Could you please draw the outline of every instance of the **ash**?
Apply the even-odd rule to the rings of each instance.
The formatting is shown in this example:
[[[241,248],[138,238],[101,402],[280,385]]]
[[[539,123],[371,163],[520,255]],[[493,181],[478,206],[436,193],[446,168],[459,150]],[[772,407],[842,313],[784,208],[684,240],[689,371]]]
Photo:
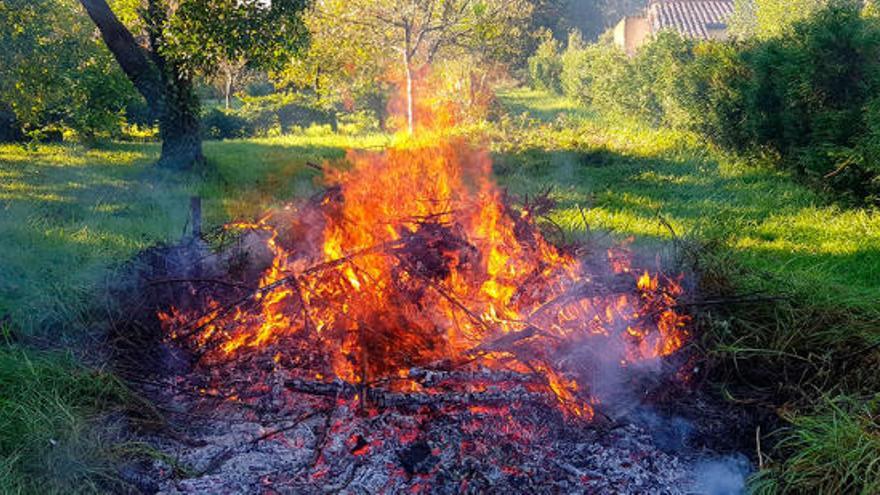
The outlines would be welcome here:
[[[660,450],[647,430],[632,423],[616,422],[600,417],[588,420],[564,416],[548,396],[545,402],[516,398],[517,389],[506,389],[510,402],[417,404],[377,407],[350,396],[341,387],[335,396],[291,390],[291,375],[283,369],[273,372],[258,398],[220,397],[206,390],[199,394],[187,393],[204,378],[196,374],[157,381],[146,388],[158,396],[169,422],[162,430],[144,435],[143,439],[177,460],[157,460],[130,477],[144,491],[166,494],[199,493],[270,493],[323,494],[425,493],[440,494],[479,493],[645,493],[656,494],[703,493],[698,487],[694,458],[684,458]]]

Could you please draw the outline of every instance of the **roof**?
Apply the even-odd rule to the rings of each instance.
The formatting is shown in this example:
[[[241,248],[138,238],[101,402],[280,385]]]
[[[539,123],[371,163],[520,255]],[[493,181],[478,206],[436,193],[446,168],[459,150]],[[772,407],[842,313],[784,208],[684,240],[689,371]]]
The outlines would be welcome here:
[[[734,0],[717,0],[713,1],[693,0],[655,0],[648,6],[648,18],[652,31],[656,32],[671,29],[689,37],[701,39],[710,39],[710,29],[725,29],[729,18],[734,11]]]

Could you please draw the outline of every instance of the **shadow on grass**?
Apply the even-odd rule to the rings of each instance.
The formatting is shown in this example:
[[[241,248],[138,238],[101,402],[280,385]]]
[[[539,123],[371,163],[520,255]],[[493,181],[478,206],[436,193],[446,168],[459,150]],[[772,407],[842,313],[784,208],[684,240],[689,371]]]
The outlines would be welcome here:
[[[5,239],[0,245],[0,320],[7,316],[26,334],[62,335],[99,324],[102,312],[94,292],[116,265],[156,242],[174,241],[183,236],[188,222],[189,196],[201,195],[207,229],[237,217],[254,218],[269,204],[315,191],[319,173],[305,165],[343,158],[348,147],[357,147],[358,141],[319,137],[206,143],[205,148],[209,163],[207,170],[190,173],[170,172],[153,167],[159,146],[139,144],[111,144],[95,150],[63,145],[44,146],[30,152],[16,146],[0,146],[0,234]]]
[[[704,243],[719,243],[734,253],[738,262],[757,273],[767,273],[780,282],[780,288],[795,285],[848,305],[870,307],[880,300],[880,218],[861,210],[842,210],[832,205],[823,205],[820,197],[774,170],[757,166],[721,163],[705,156],[697,158],[686,155],[672,158],[626,156],[603,148],[593,151],[529,149],[518,153],[498,153],[495,158],[495,170],[500,182],[517,195],[535,194],[551,186],[559,207],[553,217],[557,223],[573,232],[583,230],[585,218],[592,228],[607,229],[625,236],[634,235],[643,240],[671,238],[670,225],[677,235],[693,238]]]

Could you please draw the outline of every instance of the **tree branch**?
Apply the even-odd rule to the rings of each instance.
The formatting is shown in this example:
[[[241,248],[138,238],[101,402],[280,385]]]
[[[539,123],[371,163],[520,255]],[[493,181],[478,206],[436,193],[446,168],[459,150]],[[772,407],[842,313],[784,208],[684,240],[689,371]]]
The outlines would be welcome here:
[[[157,68],[152,64],[131,33],[118,19],[105,0],[79,0],[86,11],[100,31],[104,41],[126,75],[132,82],[141,95],[145,98],[154,116],[158,116],[164,98],[162,78]]]

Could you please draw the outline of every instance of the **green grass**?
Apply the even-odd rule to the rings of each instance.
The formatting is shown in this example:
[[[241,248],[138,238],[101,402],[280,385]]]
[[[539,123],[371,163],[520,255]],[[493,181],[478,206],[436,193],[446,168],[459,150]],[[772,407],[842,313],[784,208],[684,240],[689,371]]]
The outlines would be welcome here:
[[[697,270],[697,287],[707,296],[757,292],[783,298],[752,305],[712,307],[697,312],[702,347],[717,383],[731,399],[772,414],[777,407],[790,427],[765,437],[764,446],[772,456],[754,481],[754,489],[763,493],[878,493],[879,435],[876,403],[852,398],[870,396],[880,388],[876,367],[880,357],[875,347],[880,341],[880,212],[868,209],[845,209],[775,167],[771,159],[735,156],[718,150],[693,133],[651,128],[641,123],[591,114],[562,98],[527,90],[510,90],[500,95],[507,108],[526,112],[525,116],[503,120],[496,134],[496,170],[501,181],[517,194],[530,194],[553,185],[560,206],[553,219],[573,235],[585,235],[584,218],[592,230],[609,230],[624,238],[634,236],[636,246],[664,246],[674,237],[685,246],[688,262]],[[833,402],[823,398],[828,395],[840,397]]]
[[[877,398],[865,402],[855,401],[846,397],[824,399],[814,415],[791,417],[792,427],[781,432],[780,450],[789,454],[782,462],[781,475],[777,477],[765,475],[758,475],[753,484],[755,493],[840,493],[868,495],[880,493],[880,426],[877,422],[880,412]]]
[[[127,396],[125,388],[111,375],[84,368],[68,354],[37,353],[12,346],[0,347],[0,492],[12,494],[47,493],[99,493],[118,482],[115,467],[120,458],[115,454],[119,438],[107,419],[108,412],[121,407]]]
[[[303,135],[279,138],[205,143],[205,152],[210,163],[206,176],[184,175],[152,168],[159,148],[151,144],[115,144],[99,149],[86,149],[73,145],[47,145],[29,150],[17,145],[0,145],[0,232],[5,240],[0,245],[0,322],[6,315],[20,332],[55,339],[97,325],[101,312],[95,310],[94,291],[113,265],[158,242],[179,240],[187,223],[189,195],[201,195],[206,225],[216,225],[238,216],[256,216],[267,204],[312,190],[316,172],[304,166],[307,161],[317,162],[343,157],[346,149],[383,146],[386,136],[353,137],[327,134]]]
[[[735,157],[703,145],[697,136],[677,131],[654,129],[632,122],[583,117],[584,111],[566,100],[536,92],[519,90],[501,95],[514,108],[538,107],[541,120],[548,120],[547,108],[556,110],[558,123],[512,133],[516,139],[501,141],[498,170],[504,183],[522,195],[552,184],[561,206],[554,220],[575,231],[582,228],[581,206],[591,226],[646,238],[668,239],[673,234],[657,220],[661,214],[678,234],[723,244],[731,250],[740,264],[755,274],[773,274],[769,288],[759,277],[750,281],[765,290],[793,286],[829,302],[866,310],[875,309],[880,301],[880,213],[869,210],[839,208],[766,162]]]
[[[876,211],[842,208],[774,167],[768,159],[735,157],[708,146],[698,135],[654,128],[633,121],[608,119],[563,99],[532,91],[510,90],[499,96],[509,115],[479,132],[489,132],[499,181],[516,194],[532,194],[552,185],[559,206],[553,217],[572,237],[610,230],[621,238],[634,237],[635,247],[667,246],[674,233],[697,253],[687,259],[699,270],[696,285],[708,294],[761,292],[786,298],[766,304],[713,309],[697,314],[703,336],[698,343],[718,372],[714,375],[734,399],[771,408],[784,406],[790,425],[775,448],[767,437],[768,465],[754,485],[767,491],[874,490],[873,465],[864,461],[877,453],[876,408],[867,400],[823,398],[864,396],[880,387],[876,352],[855,352],[880,341],[880,216]],[[12,145],[0,146],[0,325],[7,341],[21,335],[60,341],[102,329],[101,286],[114,267],[149,245],[181,238],[187,222],[189,195],[201,195],[207,226],[258,214],[269,204],[314,191],[318,175],[304,164],[342,157],[349,148],[381,148],[391,141],[387,135],[345,136],[314,132],[277,138],[205,143],[211,167],[199,174],[166,173],[151,166],[159,147],[149,144],[114,144],[91,150],[72,145],[48,145],[30,149]],[[0,446],[0,492],[31,491],[32,483],[72,483],[86,487],[104,478],[112,458],[112,432],[95,432],[93,425],[113,401],[89,388],[105,379],[58,355],[31,351],[0,345]],[[58,469],[44,465],[52,452],[58,431],[73,434]],[[71,457],[84,461],[71,467]]]

